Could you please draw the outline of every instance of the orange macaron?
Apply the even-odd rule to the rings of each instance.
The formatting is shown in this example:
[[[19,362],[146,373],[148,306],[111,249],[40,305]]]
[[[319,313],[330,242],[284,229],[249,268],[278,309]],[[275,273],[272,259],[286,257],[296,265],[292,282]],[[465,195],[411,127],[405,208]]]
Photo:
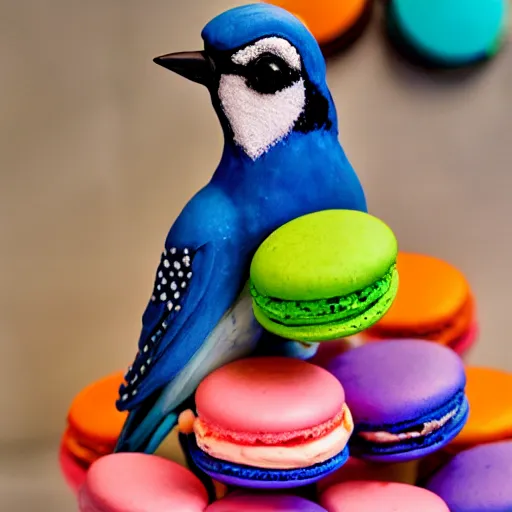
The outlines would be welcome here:
[[[512,387],[512,373],[490,368],[483,367],[467,366],[465,370],[466,376],[466,394],[469,404],[469,417],[463,429],[453,441],[441,450],[422,460],[420,466],[420,483],[422,484],[440,468],[453,458],[457,453],[480,445],[502,441],[512,440],[512,395],[509,391]]]
[[[362,31],[370,19],[374,0],[319,0],[315,2],[308,0],[272,0],[268,2],[283,8],[300,18],[310,31],[321,46],[327,46],[338,40],[340,46],[349,45]]]
[[[490,368],[469,366],[466,370],[467,383],[466,392],[469,403],[469,417],[465,426],[458,436],[446,447],[448,451],[454,453],[482,444],[512,439],[512,392],[512,373]]]
[[[67,427],[63,440],[63,445],[73,456],[84,464],[89,465],[101,456],[109,454],[113,452],[125,420],[127,416],[127,412],[119,412],[116,408],[115,404],[118,394],[119,387],[123,381],[123,372],[116,372],[90,384],[79,393],[74,399],[69,410],[67,420]]]
[[[421,254],[400,252],[397,259],[397,267],[400,278],[400,283],[396,299],[384,317],[365,333],[365,338],[376,339],[399,338],[416,338],[429,340],[450,346],[460,353],[468,349],[476,336],[475,304],[469,284],[463,273],[452,265],[438,258]]]

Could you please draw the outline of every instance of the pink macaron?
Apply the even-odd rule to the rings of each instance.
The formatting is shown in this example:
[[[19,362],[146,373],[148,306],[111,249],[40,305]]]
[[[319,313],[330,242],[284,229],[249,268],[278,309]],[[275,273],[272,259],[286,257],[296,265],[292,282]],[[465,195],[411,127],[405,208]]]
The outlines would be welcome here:
[[[73,454],[69,450],[62,442],[59,453],[59,463],[62,474],[68,486],[76,493],[85,480],[87,470],[85,466],[81,464]]]
[[[352,417],[346,404],[343,387],[336,378],[324,369],[299,359],[277,357],[256,357],[230,363],[209,375],[199,386],[196,393],[197,418],[193,422],[193,434],[189,435],[189,445],[194,463],[213,478],[228,485],[268,489],[297,487],[315,482],[344,464],[348,456],[347,442],[353,430]]]
[[[176,463],[156,456],[137,453],[119,453],[101,457],[92,465],[87,473],[85,482],[79,493],[79,512],[167,512],[175,510],[182,512],[203,512],[208,503],[207,491],[200,481],[192,472]]]
[[[427,490],[407,484],[391,482],[363,481],[352,481],[335,485],[324,492],[320,497],[320,504],[329,512],[385,512],[410,512],[414,511],[429,512],[450,512],[445,502],[435,494]]]
[[[349,456],[347,463],[337,471],[317,482],[316,487],[317,493],[321,493],[327,489],[335,485],[343,482],[365,480],[388,482],[397,482],[411,484],[415,484],[417,480],[419,461],[414,461],[383,464]]]
[[[317,504],[300,497],[291,495],[267,494],[255,494],[235,491],[224,498],[211,504],[205,512],[326,512],[324,508]]]

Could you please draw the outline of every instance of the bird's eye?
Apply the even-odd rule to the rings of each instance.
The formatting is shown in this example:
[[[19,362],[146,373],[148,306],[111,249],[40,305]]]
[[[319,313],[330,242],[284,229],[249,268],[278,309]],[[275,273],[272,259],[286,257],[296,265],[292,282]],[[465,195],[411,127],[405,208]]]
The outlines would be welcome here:
[[[290,86],[299,79],[299,73],[290,68],[284,60],[274,55],[268,53],[260,56],[247,65],[245,74],[247,79],[248,86],[257,92],[264,94],[273,94]]]

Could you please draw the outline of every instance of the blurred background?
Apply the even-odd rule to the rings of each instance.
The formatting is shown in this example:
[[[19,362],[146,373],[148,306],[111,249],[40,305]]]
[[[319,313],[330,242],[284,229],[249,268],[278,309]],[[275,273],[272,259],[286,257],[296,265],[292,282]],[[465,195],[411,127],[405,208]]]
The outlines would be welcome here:
[[[89,0],[0,0],[0,241],[0,500],[10,511],[75,510],[74,499],[57,473],[57,446],[71,399],[86,383],[129,364],[136,349],[142,312],[151,292],[153,278],[167,230],[190,196],[208,181],[220,158],[222,136],[206,90],[151,63],[154,56],[173,51],[201,49],[200,29],[214,15],[241,2],[222,0]],[[382,38],[379,11],[370,28],[349,52],[328,60],[328,81],[338,109],[341,141],[367,191],[370,211],[388,222],[397,234],[402,249],[425,252],[446,259],[466,272],[477,296],[482,333],[470,361],[512,370],[512,359],[507,330],[510,311],[512,244],[512,50],[507,48],[492,62],[471,75],[431,75],[408,66],[391,54]]]

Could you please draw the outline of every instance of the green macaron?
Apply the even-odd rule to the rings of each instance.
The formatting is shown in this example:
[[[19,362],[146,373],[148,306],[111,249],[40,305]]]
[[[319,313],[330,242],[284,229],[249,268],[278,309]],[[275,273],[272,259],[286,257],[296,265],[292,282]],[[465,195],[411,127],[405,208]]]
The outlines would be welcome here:
[[[252,262],[250,272],[250,286],[255,317],[265,330],[285,338],[307,342],[329,341],[352,335],[362,331],[374,324],[386,313],[395,298],[398,286],[398,274],[396,268],[398,248],[396,239],[390,228],[378,218],[363,212],[348,210],[326,210],[301,217],[282,226],[268,237],[257,250]]]

